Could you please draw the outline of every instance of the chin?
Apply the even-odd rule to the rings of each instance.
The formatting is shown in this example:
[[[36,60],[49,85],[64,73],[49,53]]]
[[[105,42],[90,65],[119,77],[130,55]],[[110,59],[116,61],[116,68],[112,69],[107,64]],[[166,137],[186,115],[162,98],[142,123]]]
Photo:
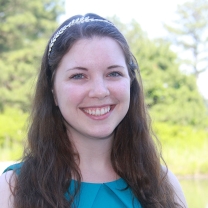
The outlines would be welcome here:
[[[103,133],[99,132],[94,134],[88,135],[91,137],[97,139],[109,139],[113,138],[114,132],[115,131],[108,133],[106,133],[106,132],[102,134]]]

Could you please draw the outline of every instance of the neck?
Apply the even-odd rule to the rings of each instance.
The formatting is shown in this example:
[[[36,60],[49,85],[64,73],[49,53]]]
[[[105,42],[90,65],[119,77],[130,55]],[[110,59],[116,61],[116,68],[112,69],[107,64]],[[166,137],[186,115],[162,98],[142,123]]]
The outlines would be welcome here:
[[[86,182],[90,182],[99,183],[112,181],[118,178],[112,166],[111,161],[111,151],[112,145],[113,135],[109,137],[104,139],[86,138],[73,138],[72,141],[79,155],[79,160],[77,160],[82,176],[82,180]]]

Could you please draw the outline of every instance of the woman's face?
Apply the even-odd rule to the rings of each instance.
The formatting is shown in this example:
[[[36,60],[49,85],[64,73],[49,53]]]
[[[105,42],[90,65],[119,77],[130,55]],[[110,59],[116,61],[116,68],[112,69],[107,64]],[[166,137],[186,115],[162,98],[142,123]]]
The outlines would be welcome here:
[[[107,37],[94,37],[90,39],[82,39],[76,42],[70,50],[63,57],[55,75],[53,92],[56,105],[58,106],[66,122],[67,129],[70,134],[70,138],[74,139],[79,138],[86,138],[97,139],[112,138],[115,129],[124,117],[129,109],[130,95],[130,79],[124,55],[118,43],[112,39]]]

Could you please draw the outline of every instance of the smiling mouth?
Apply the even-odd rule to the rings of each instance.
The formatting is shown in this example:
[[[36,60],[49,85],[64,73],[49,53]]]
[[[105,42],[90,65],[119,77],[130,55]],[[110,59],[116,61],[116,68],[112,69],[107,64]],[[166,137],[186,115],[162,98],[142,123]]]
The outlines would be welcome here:
[[[97,108],[84,108],[83,111],[88,114],[90,115],[97,116],[101,116],[107,114],[111,109],[111,107],[109,106],[105,106],[107,107]]]

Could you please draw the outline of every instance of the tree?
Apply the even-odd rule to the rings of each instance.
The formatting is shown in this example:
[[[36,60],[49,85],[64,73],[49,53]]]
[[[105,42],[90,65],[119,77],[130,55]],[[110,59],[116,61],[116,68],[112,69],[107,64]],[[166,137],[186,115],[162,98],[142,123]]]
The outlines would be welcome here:
[[[1,73],[0,80],[0,110],[3,110],[7,106],[16,106],[24,111],[28,110],[30,105],[32,88],[36,73],[39,67],[41,55],[48,39],[57,26],[57,18],[63,13],[63,0],[57,0],[52,1],[48,0],[38,0],[34,1],[20,0],[0,0],[0,19],[1,23],[0,32],[0,69]]]
[[[193,75],[186,75],[182,73],[179,69],[179,65],[177,61],[177,56],[170,48],[170,44],[161,40],[156,40],[152,42],[150,41],[142,41],[140,48],[138,47],[137,51],[135,54],[140,65],[141,74],[143,79],[144,89],[146,97],[146,102],[150,111],[152,118],[156,121],[164,122],[168,123],[184,125],[203,125],[206,117],[206,109],[203,100],[202,96],[200,94],[196,85],[195,78]],[[136,43],[133,43],[134,48]]]
[[[178,6],[178,8],[176,12],[177,18],[172,25],[165,25],[165,27],[172,36],[172,40],[176,45],[181,47],[190,54],[190,58],[185,60],[184,64],[191,66],[194,75],[198,79],[198,75],[208,69],[208,58],[207,60],[208,52],[208,26],[207,22],[208,16],[208,0],[193,0]]]
[[[46,0],[38,0],[34,1],[20,0],[0,0],[0,20],[1,24],[0,33],[0,53],[6,51],[13,50],[27,46],[30,42],[44,37],[48,37],[52,32],[57,25],[57,17],[61,14],[63,10],[62,8],[63,0],[52,0],[54,1]]]

